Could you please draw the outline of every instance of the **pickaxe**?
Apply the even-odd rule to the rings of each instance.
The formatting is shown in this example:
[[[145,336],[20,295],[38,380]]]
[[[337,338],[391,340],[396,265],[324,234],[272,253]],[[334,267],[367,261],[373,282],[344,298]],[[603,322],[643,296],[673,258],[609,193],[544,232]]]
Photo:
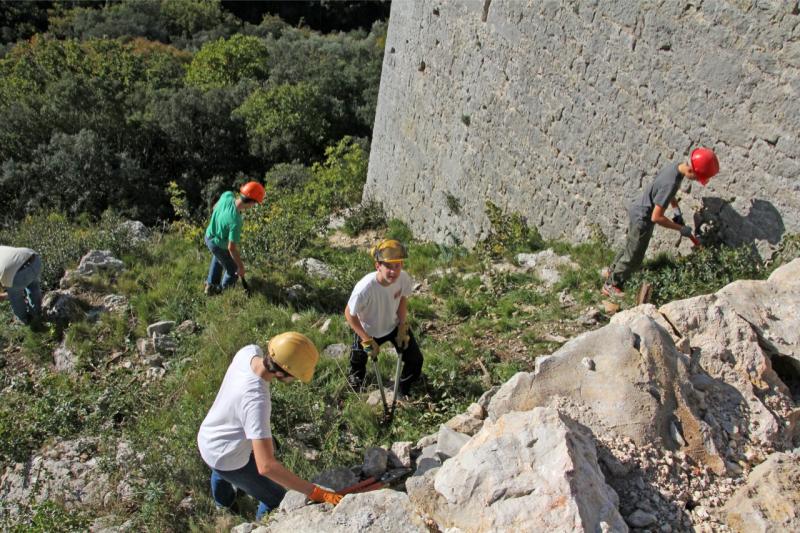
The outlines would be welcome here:
[[[344,495],[354,493],[362,493],[385,488],[404,477],[411,472],[411,468],[397,468],[388,471],[379,477],[373,476],[353,485],[337,491],[337,494]]]

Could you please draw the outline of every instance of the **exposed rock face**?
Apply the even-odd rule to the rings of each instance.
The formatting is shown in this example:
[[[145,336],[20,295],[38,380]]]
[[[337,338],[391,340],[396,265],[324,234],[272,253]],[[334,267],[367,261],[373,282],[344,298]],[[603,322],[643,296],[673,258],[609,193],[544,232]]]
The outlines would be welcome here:
[[[453,458],[445,462],[432,477],[433,486],[410,489],[410,496],[416,505],[434,518],[441,527],[452,527],[471,532],[496,531],[626,531],[627,527],[617,511],[617,495],[606,483],[598,466],[594,444],[589,432],[553,409],[538,408],[530,411],[509,413],[492,422],[488,422]]]
[[[754,469],[748,478],[746,485],[740,488],[728,502],[723,510],[726,515],[728,525],[732,531],[744,533],[776,531],[800,531],[800,456],[795,454],[778,453],[768,456],[766,461]]]
[[[790,386],[796,389],[800,376],[800,276],[800,258],[777,270],[767,281],[740,281],[732,283],[714,294],[668,303],[658,310],[674,327],[674,335],[688,338],[694,365],[716,378],[703,387],[711,417],[705,416],[711,426],[721,426],[720,439],[747,440],[765,446],[787,446],[798,436],[797,421],[799,416]],[[776,373],[774,365],[780,363],[781,377]]]
[[[134,487],[142,484],[142,481],[126,476],[115,484],[108,470],[99,468],[97,448],[100,440],[92,438],[64,441],[44,449],[28,463],[19,463],[7,468],[0,477],[0,499],[10,504],[19,503],[42,502],[47,499],[62,502],[66,508],[97,507],[120,501],[128,501],[132,499]],[[126,441],[120,441],[116,453],[116,463],[121,472],[130,472],[137,458]]]
[[[682,444],[675,439],[673,428],[677,421],[685,428],[680,438],[690,440],[695,453],[702,456],[702,439],[698,432],[685,431],[698,428],[701,423],[686,396],[692,388],[688,378],[688,359],[677,351],[668,334],[649,317],[639,317],[631,326],[609,325],[573,339],[552,355],[538,359],[535,373],[520,372],[503,385],[490,402],[488,412],[491,419],[496,420],[506,413],[542,406],[555,407],[589,427],[598,435],[616,435],[628,437],[638,443],[657,442],[670,449]],[[581,364],[589,356],[594,365]]]
[[[405,493],[389,490],[380,490],[366,493],[348,495],[331,511],[329,505],[311,505],[288,512],[279,512],[268,524],[266,530],[273,533],[296,533],[302,531],[322,531],[330,533],[352,533],[358,531],[379,531],[387,533],[428,533],[424,519],[415,509]]]
[[[763,253],[776,244],[784,232],[800,232],[800,106],[796,106],[800,84],[796,2],[751,3],[716,0],[647,4],[617,0],[602,2],[548,2],[512,0],[470,1],[406,0],[392,4],[364,199],[382,201],[388,216],[403,219],[417,236],[440,242],[460,241],[470,246],[490,229],[484,203],[489,200],[508,212],[519,212],[546,237],[565,237],[579,242],[591,234],[593,223],[617,243],[624,238],[627,221],[625,206],[666,163],[686,157],[690,148],[699,144],[712,146],[720,156],[721,172],[706,188],[694,186],[683,198],[684,214],[702,207],[730,243],[755,242]],[[653,250],[673,244],[673,232],[655,231]]]

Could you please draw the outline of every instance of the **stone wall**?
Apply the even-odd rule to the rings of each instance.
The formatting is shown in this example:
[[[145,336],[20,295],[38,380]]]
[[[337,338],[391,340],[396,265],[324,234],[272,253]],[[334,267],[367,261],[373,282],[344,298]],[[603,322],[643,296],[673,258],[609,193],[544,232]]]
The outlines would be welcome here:
[[[507,212],[520,212],[547,237],[563,237],[577,242],[589,236],[596,225],[616,244],[623,238],[627,224],[626,205],[665,163],[686,158],[692,146],[707,145],[719,153],[721,172],[705,189],[696,184],[680,193],[684,214],[716,218],[728,242],[755,242],[762,251],[778,243],[783,234],[800,232],[800,19],[797,1],[627,1],[623,0],[567,2],[532,0],[395,0],[392,5],[365,197],[382,202],[389,215],[407,221],[417,237],[473,245],[489,228],[484,202],[491,201]],[[678,233],[656,230],[656,248],[674,243]]]

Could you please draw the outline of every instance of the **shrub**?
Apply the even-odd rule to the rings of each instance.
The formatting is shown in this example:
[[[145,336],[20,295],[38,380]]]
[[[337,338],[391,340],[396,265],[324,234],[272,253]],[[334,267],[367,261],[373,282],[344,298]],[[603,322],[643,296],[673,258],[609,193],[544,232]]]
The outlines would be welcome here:
[[[55,288],[66,269],[74,267],[82,256],[91,249],[108,249],[117,257],[134,252],[138,255],[144,255],[146,246],[132,242],[128,230],[121,226],[122,219],[112,212],[106,211],[97,226],[89,226],[69,221],[64,214],[56,212],[42,212],[28,216],[15,227],[0,232],[0,242],[13,246],[27,247],[37,251],[43,259],[42,283],[45,288]]]
[[[476,245],[476,251],[482,255],[494,259],[498,259],[507,255],[520,252],[527,252],[539,250],[544,247],[544,241],[536,228],[531,228],[527,225],[527,221],[518,213],[513,213],[509,215],[504,214],[501,209],[491,202],[486,201],[486,213],[491,225],[489,235]]]
[[[256,37],[237,34],[228,39],[221,38],[216,41],[206,44],[194,57],[186,73],[186,84],[204,89],[218,88],[233,85],[244,79],[266,80],[268,76],[268,51],[262,40]]]
[[[371,229],[380,229],[386,227],[386,218],[382,203],[378,202],[370,201],[357,207],[355,211],[346,219],[344,226],[344,230],[347,235],[353,237],[366,230]]]
[[[629,295],[636,294],[634,289],[646,281],[652,285],[651,302],[658,305],[671,301],[714,292],[729,283],[738,279],[762,279],[767,273],[756,251],[745,245],[734,248],[724,246],[708,247],[693,251],[690,255],[675,259],[665,254],[660,255],[646,264],[644,269],[635,274],[627,285]]]

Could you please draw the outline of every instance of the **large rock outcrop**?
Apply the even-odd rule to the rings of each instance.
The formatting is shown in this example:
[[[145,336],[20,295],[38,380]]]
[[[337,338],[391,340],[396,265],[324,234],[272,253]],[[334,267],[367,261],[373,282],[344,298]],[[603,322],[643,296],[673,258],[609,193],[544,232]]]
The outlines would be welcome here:
[[[410,485],[409,491],[412,501],[432,517],[440,527],[472,532],[507,531],[626,531],[627,527],[617,511],[618,496],[606,483],[598,465],[594,443],[589,431],[552,409],[539,408],[529,411],[508,413],[493,422],[488,422],[456,455],[437,470],[426,473],[427,482]]]
[[[424,519],[416,510],[405,493],[385,489],[378,491],[348,495],[332,511],[328,505],[314,505],[302,507],[288,512],[282,512],[272,518],[263,531],[273,533],[297,533],[303,531],[317,531],[329,533],[349,533],[365,531],[379,531],[385,533],[429,533]]]
[[[797,39],[797,2],[735,2],[719,0],[636,3],[625,1],[542,2],[533,0],[403,0],[392,4],[364,199],[381,200],[389,215],[405,220],[417,236],[440,242],[476,243],[490,228],[484,205],[488,199],[505,210],[521,213],[547,237],[565,237],[579,242],[589,236],[595,223],[611,239],[622,240],[627,224],[625,205],[662,166],[685,155],[692,145],[712,146],[720,155],[721,173],[705,188],[696,186],[683,198],[684,213],[703,208],[729,243],[755,242],[765,254],[787,232],[800,232],[800,105],[800,44]],[[674,233],[655,231],[654,249],[674,242]]]
[[[489,417],[495,420],[512,411],[527,410],[542,406],[557,408],[592,429],[595,434],[627,437],[640,444],[654,442],[670,450],[685,446],[688,453],[697,460],[715,464],[717,469],[725,469],[715,450],[705,448],[703,435],[704,425],[696,406],[696,392],[690,380],[689,359],[678,351],[668,333],[650,317],[640,316],[629,326],[612,324],[576,337],[550,356],[538,358],[534,373],[520,372],[504,384],[491,400],[488,410]]]

